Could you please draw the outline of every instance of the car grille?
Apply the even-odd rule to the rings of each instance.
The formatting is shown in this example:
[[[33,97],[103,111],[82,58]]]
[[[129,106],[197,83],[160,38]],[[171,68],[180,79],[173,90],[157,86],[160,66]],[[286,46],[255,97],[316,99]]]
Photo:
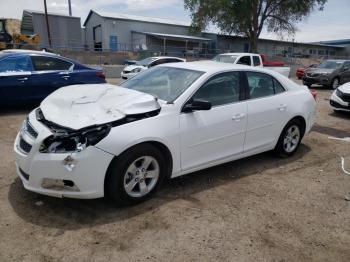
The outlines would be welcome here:
[[[130,73],[131,71],[124,70],[123,73],[126,74]]]
[[[22,151],[26,153],[29,153],[32,147],[32,145],[31,145],[25,141],[22,137],[20,137],[19,146]]]
[[[26,132],[30,134],[33,138],[37,138],[38,134],[36,130],[32,127],[28,119],[27,119],[25,123],[25,128]]]

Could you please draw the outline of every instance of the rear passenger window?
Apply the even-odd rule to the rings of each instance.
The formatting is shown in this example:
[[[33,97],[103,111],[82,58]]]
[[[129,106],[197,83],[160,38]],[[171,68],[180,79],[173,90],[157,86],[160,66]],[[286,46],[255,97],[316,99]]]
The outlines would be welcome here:
[[[278,94],[284,92],[285,90],[281,84],[275,79],[269,75],[263,73],[253,72],[248,72],[246,73],[247,77],[249,90],[250,97],[251,99],[269,96],[276,94]]]
[[[251,59],[250,56],[244,56],[242,57],[241,57],[237,63],[238,64],[249,65],[250,67],[251,63]]]
[[[33,56],[31,57],[33,65],[35,71],[39,71],[68,70],[72,67],[73,64],[64,60],[59,59],[51,57],[37,56]]]
[[[223,105],[239,101],[240,87],[240,83],[239,72],[230,72],[226,73],[223,73],[213,77],[206,82],[195,94],[192,99],[202,99],[211,102],[213,106]]]
[[[246,75],[247,75],[248,83],[250,98],[252,99],[257,98],[274,95],[275,94],[274,89],[273,79],[268,75],[262,73],[252,72],[247,72]]]
[[[261,65],[260,60],[261,59],[257,56],[253,56],[253,60],[254,66],[260,66]]]

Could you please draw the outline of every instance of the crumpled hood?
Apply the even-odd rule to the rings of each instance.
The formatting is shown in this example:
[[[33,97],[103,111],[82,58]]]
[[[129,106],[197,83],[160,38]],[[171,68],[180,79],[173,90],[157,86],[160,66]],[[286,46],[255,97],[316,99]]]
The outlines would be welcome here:
[[[346,94],[350,94],[350,82],[346,83],[338,87],[338,89],[342,92]]]
[[[121,87],[108,84],[90,84],[86,85],[79,85],[67,86],[59,89],[50,95],[41,103],[40,107],[46,119],[59,125],[77,130],[89,126],[106,123],[118,120],[123,118],[127,115],[131,115],[145,113],[157,110],[160,106],[155,97],[151,95],[137,91]]]
[[[131,71],[135,69],[136,68],[141,68],[141,70],[144,70],[148,68],[141,65],[130,65],[128,66],[127,66],[122,70],[127,71]]]

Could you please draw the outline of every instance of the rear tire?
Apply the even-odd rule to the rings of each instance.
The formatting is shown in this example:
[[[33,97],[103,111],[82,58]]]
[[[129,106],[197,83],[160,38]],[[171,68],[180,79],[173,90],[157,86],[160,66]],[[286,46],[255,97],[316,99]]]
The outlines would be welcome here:
[[[113,161],[109,167],[105,183],[105,187],[106,195],[115,203],[122,206],[136,204],[144,201],[153,195],[162,183],[167,171],[165,159],[160,151],[152,145],[146,144],[147,143],[135,146],[122,153],[118,158]]]
[[[297,150],[301,142],[301,140],[303,136],[303,128],[301,123],[297,119],[293,119],[286,125],[281,134],[278,141],[274,151],[278,156],[285,157],[292,156]]]

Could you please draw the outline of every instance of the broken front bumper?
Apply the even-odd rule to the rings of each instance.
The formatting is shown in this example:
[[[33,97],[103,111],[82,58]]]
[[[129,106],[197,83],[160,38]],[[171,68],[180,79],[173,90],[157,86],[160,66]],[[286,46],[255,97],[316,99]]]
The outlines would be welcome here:
[[[22,128],[17,137],[14,145],[15,159],[17,172],[23,183],[24,187],[28,190],[42,194],[58,197],[85,198],[96,198],[104,196],[104,180],[107,169],[114,156],[93,146],[89,146],[84,150],[80,152],[66,153],[40,153],[39,149],[43,140],[52,134],[50,130],[36,119],[33,111],[29,116],[29,120],[31,129]]]

